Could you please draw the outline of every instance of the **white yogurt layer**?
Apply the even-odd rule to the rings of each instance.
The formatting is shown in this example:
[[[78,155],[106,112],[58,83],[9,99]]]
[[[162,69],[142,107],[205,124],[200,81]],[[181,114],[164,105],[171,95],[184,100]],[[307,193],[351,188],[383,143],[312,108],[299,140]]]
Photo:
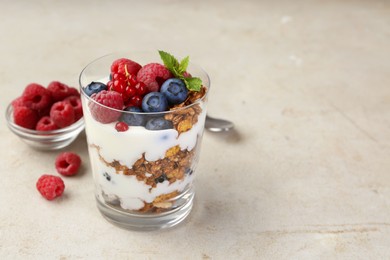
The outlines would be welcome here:
[[[206,112],[201,103],[202,111],[198,118],[198,122],[188,131],[180,134],[174,129],[154,131],[148,130],[140,126],[130,126],[128,130],[124,132],[118,132],[115,128],[115,123],[103,124],[92,118],[89,108],[87,104],[83,104],[88,144],[100,147],[99,151],[93,147],[89,147],[89,153],[95,179],[99,184],[102,191],[109,196],[116,196],[120,201],[122,209],[136,210],[142,208],[144,205],[143,201],[150,203],[158,196],[172,192],[176,190],[180,191],[184,190],[186,186],[192,182],[193,175],[185,175],[184,180],[179,180],[171,184],[167,180],[162,183],[158,183],[156,187],[152,188],[141,181],[138,181],[135,176],[124,175],[116,173],[114,168],[108,166],[99,159],[99,152],[106,162],[118,161],[129,168],[145,153],[145,159],[149,161],[155,161],[164,158],[166,152],[169,148],[179,145],[182,150],[193,150],[196,144],[197,138],[201,136],[203,131],[206,114]],[[102,174],[107,173],[110,177],[110,181]]]

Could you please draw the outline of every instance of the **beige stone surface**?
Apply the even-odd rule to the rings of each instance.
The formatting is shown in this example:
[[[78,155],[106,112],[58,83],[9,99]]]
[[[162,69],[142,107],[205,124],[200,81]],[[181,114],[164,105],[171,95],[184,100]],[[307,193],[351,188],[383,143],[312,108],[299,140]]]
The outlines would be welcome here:
[[[390,1],[351,0],[347,1],[215,1],[31,1],[0,1],[0,90],[0,136],[0,259],[386,259],[390,257]],[[235,122],[237,131],[227,134],[205,133],[196,182],[197,196],[193,211],[185,223],[167,231],[142,233],[123,230],[111,225],[102,218],[95,205],[92,178],[84,135],[66,149],[81,154],[84,165],[79,176],[65,179],[66,191],[62,198],[49,203],[40,197],[34,187],[37,179],[43,173],[54,173],[54,158],[59,152],[38,152],[25,145],[6,127],[4,112],[7,104],[20,94],[26,84],[36,82],[46,85],[55,79],[77,86],[79,72],[88,62],[101,55],[118,50],[154,50],[158,49],[189,55],[209,72],[212,82],[209,111],[211,115],[228,118]]]

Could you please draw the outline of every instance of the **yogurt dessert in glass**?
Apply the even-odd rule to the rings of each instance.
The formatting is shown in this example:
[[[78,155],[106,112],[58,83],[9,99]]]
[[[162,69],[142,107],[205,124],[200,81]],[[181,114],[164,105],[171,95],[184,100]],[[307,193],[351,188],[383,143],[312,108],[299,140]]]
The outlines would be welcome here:
[[[161,51],[154,53],[116,53],[99,58],[86,66],[80,75],[80,85],[88,147],[95,185],[95,192],[98,208],[105,218],[116,225],[132,230],[154,230],[173,226],[184,220],[190,212],[193,204],[194,192],[193,182],[198,161],[206,114],[207,96],[210,89],[210,82],[207,73],[197,66],[190,63],[188,56],[180,61],[168,53]]]

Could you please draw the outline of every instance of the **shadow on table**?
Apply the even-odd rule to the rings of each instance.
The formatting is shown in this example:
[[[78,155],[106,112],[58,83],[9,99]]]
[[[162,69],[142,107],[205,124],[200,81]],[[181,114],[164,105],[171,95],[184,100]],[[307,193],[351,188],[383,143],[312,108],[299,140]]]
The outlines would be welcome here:
[[[242,135],[237,128],[237,127],[229,131],[221,132],[216,132],[206,131],[206,135],[207,134],[214,137],[215,138],[232,144],[237,143],[244,141],[244,139]]]

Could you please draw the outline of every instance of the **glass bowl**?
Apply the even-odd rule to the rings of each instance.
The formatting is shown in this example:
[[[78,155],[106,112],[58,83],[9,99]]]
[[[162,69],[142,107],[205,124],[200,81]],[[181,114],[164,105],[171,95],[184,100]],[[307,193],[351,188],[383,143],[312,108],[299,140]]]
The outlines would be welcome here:
[[[24,128],[15,124],[13,118],[13,109],[12,104],[9,104],[6,111],[6,116],[7,124],[10,130],[15,134],[20,137],[21,140],[30,146],[36,149],[43,150],[57,150],[65,147],[69,145],[74,141],[84,128],[84,119],[82,118],[76,122],[69,126],[64,128],[50,131],[38,131]]]

